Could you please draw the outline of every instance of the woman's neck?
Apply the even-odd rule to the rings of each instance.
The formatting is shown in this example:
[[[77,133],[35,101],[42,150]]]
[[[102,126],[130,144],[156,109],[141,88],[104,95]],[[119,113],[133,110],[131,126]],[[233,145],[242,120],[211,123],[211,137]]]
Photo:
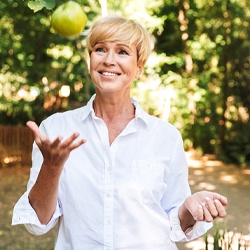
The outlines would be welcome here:
[[[133,104],[131,102],[130,97],[126,98],[107,98],[107,96],[103,97],[96,95],[96,97],[93,104],[93,107],[95,111],[95,115],[100,118],[104,121],[108,129],[109,135],[109,140],[110,146],[112,143],[120,133],[124,130],[127,125],[135,116],[135,108]]]
[[[121,119],[121,117],[127,118],[126,121],[129,117],[130,119],[134,118],[135,114],[135,108],[133,104],[132,104],[129,96],[121,98],[119,97],[110,96],[96,95],[96,97],[93,104],[93,107],[95,111],[95,115],[98,117],[103,119],[104,121],[109,120]]]

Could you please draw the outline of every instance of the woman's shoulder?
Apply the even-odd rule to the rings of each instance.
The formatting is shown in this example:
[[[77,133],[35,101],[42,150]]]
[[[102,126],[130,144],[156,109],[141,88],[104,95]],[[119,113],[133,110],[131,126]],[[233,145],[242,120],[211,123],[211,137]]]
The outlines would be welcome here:
[[[44,120],[43,121],[42,123],[48,125],[46,126],[51,125],[54,123],[60,124],[60,123],[68,121],[81,120],[84,113],[85,107],[84,105],[83,107],[77,108],[75,109],[62,112],[57,112],[51,115]]]
[[[159,128],[166,129],[177,132],[178,134],[179,132],[179,131],[176,126],[168,121],[164,120],[161,118],[156,116],[150,115],[148,115],[149,119],[149,125],[150,123],[152,127],[152,123],[153,124]]]

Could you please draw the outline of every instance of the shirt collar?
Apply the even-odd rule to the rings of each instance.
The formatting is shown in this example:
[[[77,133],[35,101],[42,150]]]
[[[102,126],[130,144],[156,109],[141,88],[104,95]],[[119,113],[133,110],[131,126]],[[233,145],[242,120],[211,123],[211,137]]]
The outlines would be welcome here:
[[[149,114],[144,111],[137,101],[133,98],[131,98],[131,101],[134,106],[135,106],[136,110],[136,115],[135,113],[136,120],[141,120],[147,125],[148,125],[149,119]]]
[[[131,98],[131,101],[133,105],[134,105],[136,110],[136,115],[135,113],[136,120],[141,120],[147,125],[148,125],[149,119],[148,115],[141,107],[137,101],[133,98]],[[95,113],[94,114],[93,104],[96,94],[94,94],[90,99],[87,104],[84,108],[83,113],[82,120],[85,120],[90,114],[94,115]]]
[[[91,113],[94,114],[93,103],[94,100],[96,95],[94,94],[90,99],[85,107],[84,106],[82,120],[85,120]]]

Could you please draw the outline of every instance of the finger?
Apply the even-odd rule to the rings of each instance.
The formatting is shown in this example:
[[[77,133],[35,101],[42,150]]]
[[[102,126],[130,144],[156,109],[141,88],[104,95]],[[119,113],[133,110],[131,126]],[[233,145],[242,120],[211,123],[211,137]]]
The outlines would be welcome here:
[[[212,216],[210,213],[210,212],[206,206],[205,203],[202,203],[203,213],[204,213],[204,217],[203,221],[210,222],[212,222],[214,218]]]
[[[46,143],[48,144],[50,142],[48,138],[40,133],[38,125],[34,122],[32,121],[28,121],[26,124],[31,130],[33,134],[34,138],[34,139],[36,143],[39,147],[39,149],[42,143],[46,144]]]
[[[217,193],[214,193],[213,198],[214,202],[217,198],[218,202],[219,200],[223,206],[226,206],[228,202],[227,199],[228,198],[224,196]]]
[[[204,216],[203,209],[201,205],[200,204],[197,210],[197,214],[196,212],[195,216],[193,216],[194,220],[199,221],[203,221],[204,220]]]
[[[63,138],[63,137],[60,136],[58,137],[52,142],[51,147],[58,147],[58,146],[61,142]]]
[[[224,217],[226,216],[226,211],[224,207],[219,200],[215,199],[214,203],[217,209],[219,217],[223,218]]]
[[[65,141],[62,145],[62,147],[67,148],[71,151],[72,150],[78,147],[87,141],[84,139],[81,140],[75,143],[73,143],[76,139],[77,138],[79,137],[79,133],[75,133],[72,135],[66,140]]]
[[[28,121],[26,124],[31,130],[33,134],[35,142],[38,144],[40,144],[42,139],[42,137],[40,133],[39,128],[36,123],[32,121]]]
[[[62,143],[62,147],[65,148],[69,148],[70,146],[79,135],[79,133],[73,133],[71,136]]]
[[[208,197],[205,198],[206,202],[206,205],[209,211],[211,216],[214,218],[216,218],[218,215],[217,207],[215,205],[214,201],[212,200]]]
[[[32,130],[34,137],[38,137],[40,134],[39,129],[36,123],[32,121],[29,121],[25,124]]]
[[[86,140],[85,139],[81,139],[81,140],[71,145],[70,148],[71,151],[77,148],[86,142]]]

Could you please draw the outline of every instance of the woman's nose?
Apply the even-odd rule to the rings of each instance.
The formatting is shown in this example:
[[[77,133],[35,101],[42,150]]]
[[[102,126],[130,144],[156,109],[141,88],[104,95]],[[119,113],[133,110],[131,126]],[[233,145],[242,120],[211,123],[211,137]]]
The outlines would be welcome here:
[[[111,51],[108,51],[106,54],[104,61],[105,64],[109,66],[112,65],[116,64],[115,63],[115,53]]]

